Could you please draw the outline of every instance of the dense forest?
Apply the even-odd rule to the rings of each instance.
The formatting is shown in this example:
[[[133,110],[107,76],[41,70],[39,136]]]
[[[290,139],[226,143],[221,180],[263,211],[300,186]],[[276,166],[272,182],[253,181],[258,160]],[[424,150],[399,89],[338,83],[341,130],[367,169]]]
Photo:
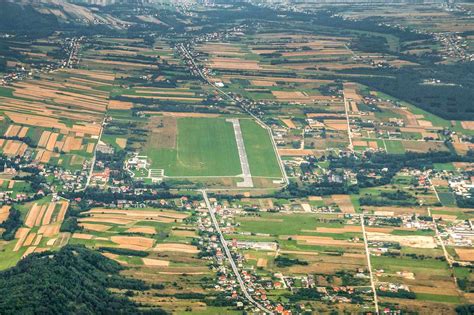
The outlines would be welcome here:
[[[7,314],[145,314],[166,314],[160,309],[156,309],[144,311],[139,309],[137,305],[125,297],[113,293],[108,289],[115,288],[129,290],[143,290],[149,288],[146,284],[138,280],[126,278],[120,275],[119,271],[123,268],[116,262],[82,246],[67,246],[56,252],[47,252],[31,255],[21,261],[14,267],[0,273],[0,314]]]

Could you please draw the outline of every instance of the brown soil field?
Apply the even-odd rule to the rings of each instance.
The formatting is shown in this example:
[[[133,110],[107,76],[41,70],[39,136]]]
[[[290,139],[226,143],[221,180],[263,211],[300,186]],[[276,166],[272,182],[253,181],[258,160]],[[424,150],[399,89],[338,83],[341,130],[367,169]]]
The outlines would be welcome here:
[[[42,133],[39,141],[38,144],[39,147],[46,147],[46,146],[48,142],[49,136],[50,138],[51,132],[49,131],[43,131]]]
[[[140,219],[145,219],[143,218],[149,219],[157,217],[169,218],[174,220],[175,219],[182,220],[190,215],[182,213],[169,211],[149,210],[133,210],[129,209],[125,210],[117,209],[112,209],[94,208],[85,213],[90,214],[97,216],[97,214],[109,214],[107,215],[113,214],[124,217],[124,218],[129,217],[134,217]]]
[[[7,205],[5,205],[0,208],[0,223],[2,223],[7,219],[9,215],[9,211],[11,207]]]
[[[264,258],[259,258],[257,261],[257,267],[267,267],[268,260]]]
[[[116,138],[116,143],[120,148],[124,149],[126,147],[127,143],[127,139],[125,138]]]
[[[152,259],[148,258],[142,258],[142,260],[145,266],[153,266],[168,267],[170,262],[165,260]]]
[[[20,131],[18,132],[17,136],[20,138],[24,138],[26,136],[29,129],[28,127],[22,127]]]
[[[177,119],[173,117],[154,116],[149,119],[147,127],[148,130],[150,130],[150,134],[147,140],[146,146],[150,148],[167,148],[172,149],[176,147],[176,140],[178,131],[177,124]],[[157,126],[162,125],[162,128]]]
[[[455,248],[456,254],[459,256],[460,260],[467,261],[474,261],[474,249],[472,248]]]
[[[459,295],[457,289],[452,281],[436,281],[435,285],[431,286],[419,285],[410,285],[409,287],[412,292],[419,293],[424,293],[440,295],[455,296]]]
[[[23,244],[23,246],[30,246],[33,242],[34,238],[35,240],[36,234],[37,233],[30,233],[26,238]]]
[[[81,223],[78,225],[82,226],[85,230],[96,231],[101,232],[109,230],[112,226],[108,225],[98,224],[96,224]]]
[[[31,208],[27,215],[27,216],[24,223],[26,226],[31,227],[35,226],[35,223],[39,214],[41,210],[41,206],[35,203]]]
[[[25,228],[21,227],[22,228],[19,228],[15,235],[15,238],[18,239],[17,243],[16,243],[14,248],[13,251],[18,251],[21,247],[27,236],[30,230],[29,228]]]
[[[43,235],[37,235],[37,236],[35,240],[33,245],[36,246],[38,246],[40,243],[43,237]]]
[[[138,233],[151,234],[155,234],[156,232],[155,228],[153,227],[143,227],[135,226],[130,228],[125,232],[132,233]]]
[[[200,50],[206,52],[210,53],[223,52],[240,52],[241,50],[242,49],[238,46],[233,44],[227,43],[205,43],[204,45],[200,45],[198,46]]]
[[[194,246],[186,244],[174,243],[163,243],[161,244],[157,244],[153,250],[153,251],[160,252],[165,252],[169,251],[176,252],[181,252],[194,254],[199,252],[199,250]]]
[[[313,151],[312,150],[304,149],[278,149],[278,154],[281,156],[303,156],[312,155],[313,153]]]
[[[10,125],[4,135],[6,137],[13,137],[17,136],[17,135],[21,128],[21,126],[17,125]]]
[[[437,151],[446,151],[448,150],[446,146],[441,142],[432,142],[412,141],[404,141],[402,142],[404,147],[407,151],[418,152],[426,153],[430,151],[430,150]],[[456,149],[456,143],[453,143],[453,145]]]
[[[329,237],[311,236],[294,235],[293,234],[292,239],[297,240],[298,243],[312,245],[340,246],[349,247],[360,247],[365,246],[361,243],[350,242],[342,240],[336,240]]]
[[[291,119],[280,118],[282,122],[286,125],[287,125],[288,128],[292,129],[296,129],[296,125],[294,123]]]
[[[171,233],[173,236],[186,237],[195,237],[197,236],[195,231],[181,230],[172,230]]]
[[[411,236],[403,236],[374,232],[367,232],[367,238],[370,240],[379,241],[396,242],[400,243],[400,245],[409,247],[420,248],[436,248],[437,246],[434,238],[430,236],[419,236],[415,235]]]
[[[303,93],[298,91],[290,91],[292,92],[286,91],[272,91],[272,94],[279,100],[307,100],[309,97]]]
[[[343,213],[355,213],[355,210],[349,195],[332,195],[332,199],[339,207]]]
[[[452,144],[458,154],[462,155],[466,155],[469,151],[471,148],[471,150],[474,149],[474,145],[473,144],[463,143],[454,143]]]
[[[46,211],[47,207],[47,205],[44,205],[40,206],[40,211],[37,217],[36,218],[35,224],[33,225],[37,226],[40,226],[41,224],[41,222]]]
[[[93,237],[94,236],[90,234],[80,233],[74,233],[72,236],[72,238],[79,239],[91,240]]]
[[[83,142],[82,138],[78,138],[71,136],[67,136],[64,142],[62,149],[62,151],[67,152],[78,150],[80,150]]]
[[[316,228],[316,232],[323,233],[336,233],[357,232],[362,232],[361,226],[351,226],[347,225],[342,228],[336,228],[318,227]]]
[[[102,217],[98,218],[92,217],[88,217],[86,218],[80,218],[78,221],[81,223],[86,222],[90,222],[109,223],[113,224],[124,225],[129,224],[135,222],[133,219],[124,219],[112,217]]]
[[[42,224],[45,225],[47,225],[51,223],[52,216],[56,206],[56,203],[50,203],[47,207],[47,209],[45,215],[44,215]]]
[[[474,121],[462,121],[461,124],[464,129],[470,130],[474,130]]]
[[[340,131],[347,130],[347,122],[343,120],[336,120],[326,119],[325,118],[324,123],[328,128],[333,130]]]
[[[119,259],[118,260],[119,256],[119,255],[111,253],[100,253],[104,256],[111,259],[116,261],[117,262],[122,265],[128,265],[128,263]]]
[[[425,120],[418,120],[418,124],[423,127],[431,127],[432,125],[433,124],[429,121]]]
[[[59,224],[55,224],[53,225],[41,226],[38,231],[39,234],[42,234],[47,237],[51,237],[56,235],[59,234],[60,229],[60,225]]]
[[[114,100],[110,100],[108,105],[108,109],[115,110],[129,110],[133,108],[133,103],[131,102],[127,102]]]
[[[270,87],[275,86],[278,84],[274,81],[258,80],[253,80],[252,79],[251,84],[255,86]]]
[[[145,237],[125,236],[113,236],[109,239],[113,242],[119,244],[119,247],[132,249],[141,248],[141,250],[146,250],[151,249],[154,243],[154,239]]]
[[[210,67],[213,68],[231,69],[246,70],[260,70],[261,68],[257,61],[250,60],[246,60],[235,58],[212,58],[211,60]]]
[[[6,140],[3,149],[3,154],[7,155],[8,156],[16,156],[21,149],[21,148],[23,144],[22,142],[14,140]]]
[[[367,141],[359,140],[354,140],[353,143],[354,146],[361,146],[366,147],[368,146],[368,142]]]
[[[376,141],[368,141],[368,146],[372,149],[378,149],[378,145]]]
[[[136,69],[145,68],[155,68],[158,66],[151,64],[135,63],[131,62],[117,61],[108,60],[100,59],[96,59],[84,58],[83,61],[87,63],[92,65],[96,65],[97,64],[101,66],[106,65],[116,66],[121,69],[126,68],[138,68]]]

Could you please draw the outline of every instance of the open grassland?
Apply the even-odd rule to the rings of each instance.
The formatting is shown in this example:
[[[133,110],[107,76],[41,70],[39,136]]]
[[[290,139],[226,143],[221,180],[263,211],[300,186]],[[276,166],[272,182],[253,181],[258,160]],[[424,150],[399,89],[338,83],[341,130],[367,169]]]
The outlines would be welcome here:
[[[252,176],[271,177],[280,177],[282,176],[275,153],[268,132],[254,121],[247,119],[241,119],[240,122],[243,136]]]
[[[176,147],[159,149],[151,148],[145,148],[144,152],[152,162],[151,167],[154,168],[164,169],[167,176],[234,176],[240,173],[240,166],[235,138],[232,125],[223,119],[213,118],[178,118],[177,123]],[[162,141],[158,138],[156,139],[150,139],[151,142]]]

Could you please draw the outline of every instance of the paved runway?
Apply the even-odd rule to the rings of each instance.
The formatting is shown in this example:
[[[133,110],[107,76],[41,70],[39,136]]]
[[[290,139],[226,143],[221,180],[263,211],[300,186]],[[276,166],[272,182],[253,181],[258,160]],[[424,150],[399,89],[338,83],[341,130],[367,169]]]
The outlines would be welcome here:
[[[245,147],[241,129],[239,120],[236,118],[226,119],[227,122],[231,122],[233,125],[238,151],[242,172],[243,181],[236,184],[239,187],[249,188],[254,187],[253,182],[251,175],[249,164]]]

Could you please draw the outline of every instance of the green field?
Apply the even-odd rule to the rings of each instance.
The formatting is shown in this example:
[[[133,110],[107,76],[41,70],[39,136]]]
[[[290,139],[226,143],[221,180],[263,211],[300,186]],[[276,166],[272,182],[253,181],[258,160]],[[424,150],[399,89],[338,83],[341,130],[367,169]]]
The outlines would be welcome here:
[[[159,146],[155,147],[149,146],[142,153],[148,156],[151,161],[151,167],[155,169],[165,169],[165,176],[208,176],[213,177],[227,176],[231,177],[242,174],[234,131],[231,123],[222,118],[178,118],[177,126],[176,144],[174,148],[159,148],[160,139],[152,139]],[[271,177],[281,177],[279,166],[268,133],[255,122],[249,119],[240,119],[241,127],[252,176]]]
[[[237,147],[234,132],[231,124],[220,118],[182,118],[178,120],[178,131],[176,143],[176,147],[172,149],[149,149],[144,152],[152,160],[152,168],[164,169],[167,176],[234,176],[241,173]]]
[[[249,163],[252,176],[271,177],[277,177],[281,178],[282,175],[278,163],[272,144],[267,131],[257,124],[255,121],[247,119],[241,119],[240,123]]]

